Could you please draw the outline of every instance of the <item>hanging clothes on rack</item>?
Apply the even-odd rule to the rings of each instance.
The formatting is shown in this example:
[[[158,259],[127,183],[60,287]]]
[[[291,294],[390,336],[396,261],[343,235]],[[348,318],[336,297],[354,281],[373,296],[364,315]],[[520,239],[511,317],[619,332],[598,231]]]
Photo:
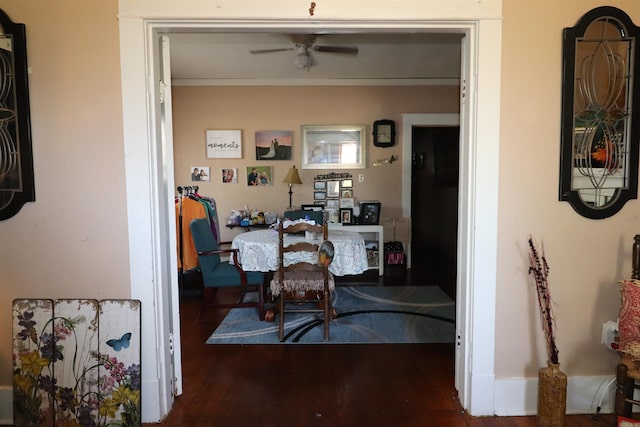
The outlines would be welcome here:
[[[219,244],[220,242],[220,232],[216,207],[215,200],[209,197],[204,197],[198,194],[198,187],[178,187],[178,191],[179,195],[176,199],[176,218],[178,218],[177,226],[178,264],[180,272],[192,270],[198,267],[198,259],[197,255],[189,227],[192,220],[198,218],[208,218],[214,237]]]

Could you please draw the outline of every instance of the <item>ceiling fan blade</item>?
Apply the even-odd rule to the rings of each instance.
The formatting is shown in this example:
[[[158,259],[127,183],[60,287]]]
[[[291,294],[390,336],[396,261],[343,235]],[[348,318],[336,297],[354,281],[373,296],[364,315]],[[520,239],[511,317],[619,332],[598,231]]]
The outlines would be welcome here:
[[[278,52],[295,50],[295,48],[276,48],[272,49],[267,49],[253,50],[248,51],[253,54],[270,53]]]
[[[332,53],[345,54],[358,54],[358,47],[338,46],[312,46],[310,49],[319,52]]]

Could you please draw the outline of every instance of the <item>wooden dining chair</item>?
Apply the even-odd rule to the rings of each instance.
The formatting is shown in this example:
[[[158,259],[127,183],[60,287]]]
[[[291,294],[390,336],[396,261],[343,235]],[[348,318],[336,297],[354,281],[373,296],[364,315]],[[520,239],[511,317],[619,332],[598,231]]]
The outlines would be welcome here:
[[[190,228],[198,257],[199,267],[202,274],[203,284],[203,303],[200,315],[208,307],[217,308],[254,307],[258,309],[259,320],[264,320],[264,274],[260,272],[248,271],[243,270],[237,249],[220,249],[213,235],[208,218],[199,218],[191,221]],[[238,293],[238,299],[233,303],[216,302],[216,294],[218,290]],[[257,292],[257,300],[245,301],[245,297],[248,292]],[[233,264],[222,260],[220,256],[224,254],[233,254]]]
[[[323,336],[325,341],[329,339],[329,323],[333,315],[331,300],[331,294],[335,287],[335,281],[328,268],[333,258],[333,244],[327,240],[328,230],[326,223],[321,226],[304,223],[298,223],[285,227],[281,221],[279,227],[278,269],[275,273],[270,285],[272,296],[278,299],[279,316],[279,341],[285,341],[284,333],[285,313],[292,312],[322,312],[324,317],[323,321],[324,327]],[[307,233],[315,233],[316,239],[299,241],[286,246],[284,241],[287,234],[303,234],[307,237]],[[300,261],[291,261],[285,266],[285,254],[291,254],[292,258],[300,259]],[[312,304],[317,304],[316,308],[312,308]]]

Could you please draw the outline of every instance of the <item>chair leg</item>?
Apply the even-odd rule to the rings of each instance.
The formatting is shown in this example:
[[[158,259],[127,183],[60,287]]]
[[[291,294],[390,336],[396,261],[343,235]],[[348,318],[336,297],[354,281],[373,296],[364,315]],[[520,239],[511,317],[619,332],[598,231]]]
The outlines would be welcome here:
[[[324,297],[324,340],[327,341],[329,340],[329,323],[331,320],[332,307],[331,294],[327,282],[325,282]]]
[[[258,288],[258,308],[259,320],[264,322],[265,318],[264,291],[264,284],[260,284]]]
[[[285,292],[282,288],[281,290],[278,301],[279,309],[279,338],[280,342],[284,342],[284,315],[285,317],[284,309]]]
[[[634,388],[634,380],[627,377],[627,367],[624,363],[617,364],[616,380],[615,403],[615,415],[618,416],[631,417],[632,411],[632,404],[627,401],[627,398],[633,398]]]

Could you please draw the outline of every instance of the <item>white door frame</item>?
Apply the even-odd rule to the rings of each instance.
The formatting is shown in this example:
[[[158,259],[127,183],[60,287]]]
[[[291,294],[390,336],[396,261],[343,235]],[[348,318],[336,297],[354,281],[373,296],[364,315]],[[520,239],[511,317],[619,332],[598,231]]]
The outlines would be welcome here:
[[[165,357],[171,329],[167,303],[177,310],[178,301],[173,300],[166,290],[177,286],[177,275],[167,275],[168,248],[175,247],[175,234],[167,231],[175,225],[171,220],[172,215],[158,212],[167,202],[167,182],[161,182],[163,172],[172,177],[172,165],[162,163],[160,155],[165,148],[155,133],[156,121],[155,107],[158,103],[153,70],[158,63],[153,46],[154,34],[175,30],[260,31],[289,32],[305,28],[368,32],[382,28],[386,31],[427,31],[433,27],[467,33],[469,54],[469,72],[463,84],[469,114],[462,118],[461,132],[466,135],[469,151],[463,161],[470,173],[459,186],[467,197],[459,207],[468,213],[462,229],[466,240],[459,245],[459,259],[463,260],[464,278],[467,288],[462,304],[466,307],[465,334],[457,339],[467,342],[468,356],[464,362],[460,393],[463,407],[473,415],[492,415],[494,411],[494,356],[497,235],[497,218],[500,99],[500,64],[501,22],[496,19],[445,23],[413,20],[364,21],[350,22],[337,20],[319,21],[292,20],[285,23],[262,20],[233,21],[147,20],[139,16],[120,15],[119,20],[120,34],[122,95],[131,281],[132,297],[141,299],[143,336],[142,358],[143,422],[159,421],[168,413],[172,404],[172,378],[167,378],[167,365],[172,362]]]

